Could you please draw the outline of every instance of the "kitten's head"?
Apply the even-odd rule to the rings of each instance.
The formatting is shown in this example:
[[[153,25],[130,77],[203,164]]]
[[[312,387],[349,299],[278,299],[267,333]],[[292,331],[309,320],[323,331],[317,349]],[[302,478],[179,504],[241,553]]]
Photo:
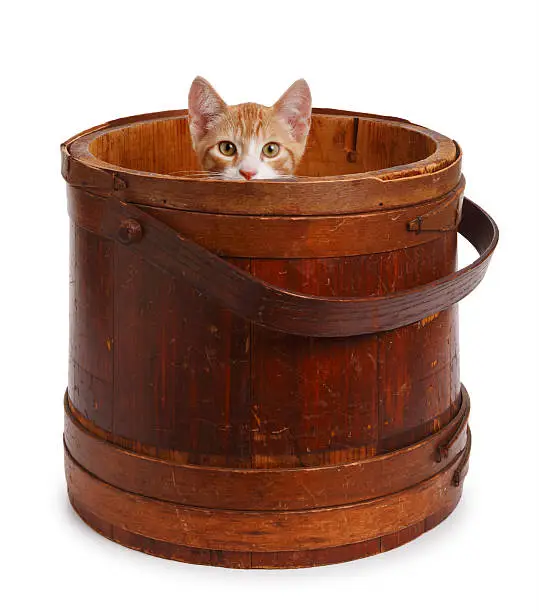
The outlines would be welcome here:
[[[296,81],[271,108],[252,103],[228,106],[205,79],[198,77],[192,83],[189,95],[189,123],[193,145],[203,169],[221,178],[246,180],[257,179],[269,179],[292,175],[304,152],[311,121],[311,97],[309,88],[305,80]]]

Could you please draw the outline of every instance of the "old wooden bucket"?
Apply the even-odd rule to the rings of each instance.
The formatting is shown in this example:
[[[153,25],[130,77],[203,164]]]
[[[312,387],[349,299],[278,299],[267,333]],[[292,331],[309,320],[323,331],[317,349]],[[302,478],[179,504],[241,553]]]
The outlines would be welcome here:
[[[308,148],[296,181],[226,182],[195,178],[186,172],[198,168],[189,141],[186,111],[158,113],[118,120],[86,131],[61,146],[71,221],[71,292],[69,384],[65,399],[65,454],[69,496],[76,511],[93,529],[122,544],[158,556],[189,562],[243,568],[299,567],[346,561],[387,550],[411,540],[447,517],[459,501],[470,452],[469,397],[460,381],[456,304],[481,281],[498,238],[496,226],[485,212],[464,197],[460,150],[455,141],[405,120],[330,110],[315,110]],[[473,264],[456,272],[457,227],[481,254]]]

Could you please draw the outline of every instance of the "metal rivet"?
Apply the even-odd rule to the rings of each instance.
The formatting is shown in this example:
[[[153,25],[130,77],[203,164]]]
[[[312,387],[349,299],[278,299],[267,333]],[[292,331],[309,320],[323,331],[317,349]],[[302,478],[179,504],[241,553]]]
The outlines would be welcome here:
[[[113,190],[116,191],[121,191],[126,189],[127,188],[127,184],[125,180],[118,176],[114,173],[113,176]]]
[[[127,219],[122,221],[119,227],[117,234],[120,242],[127,245],[135,243],[141,240],[142,236],[142,227],[138,221],[134,219]]]

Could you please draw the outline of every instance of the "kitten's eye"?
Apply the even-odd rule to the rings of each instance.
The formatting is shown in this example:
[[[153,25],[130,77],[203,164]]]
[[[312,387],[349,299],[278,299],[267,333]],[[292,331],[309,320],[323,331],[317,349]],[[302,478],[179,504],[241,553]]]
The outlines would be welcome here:
[[[219,150],[223,155],[231,157],[231,156],[235,155],[236,151],[237,151],[236,147],[232,142],[228,141],[223,141],[219,143]]]
[[[271,158],[276,157],[280,150],[280,145],[274,142],[270,142],[265,145],[264,146],[262,150],[263,153],[266,157]]]

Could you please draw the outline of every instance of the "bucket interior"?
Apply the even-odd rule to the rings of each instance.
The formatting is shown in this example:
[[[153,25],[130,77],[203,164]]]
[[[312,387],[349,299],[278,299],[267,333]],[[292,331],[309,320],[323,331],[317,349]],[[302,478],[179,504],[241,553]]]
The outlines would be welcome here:
[[[403,122],[358,116],[338,115],[315,111],[304,157],[296,171],[297,175],[303,177],[321,177],[363,173],[404,166],[430,158],[439,149],[440,141],[436,134],[414,125]],[[89,153],[99,160],[122,168],[158,174],[182,176],[200,169],[198,161],[192,147],[187,116],[184,111],[179,116],[151,118],[101,130],[89,143]]]

